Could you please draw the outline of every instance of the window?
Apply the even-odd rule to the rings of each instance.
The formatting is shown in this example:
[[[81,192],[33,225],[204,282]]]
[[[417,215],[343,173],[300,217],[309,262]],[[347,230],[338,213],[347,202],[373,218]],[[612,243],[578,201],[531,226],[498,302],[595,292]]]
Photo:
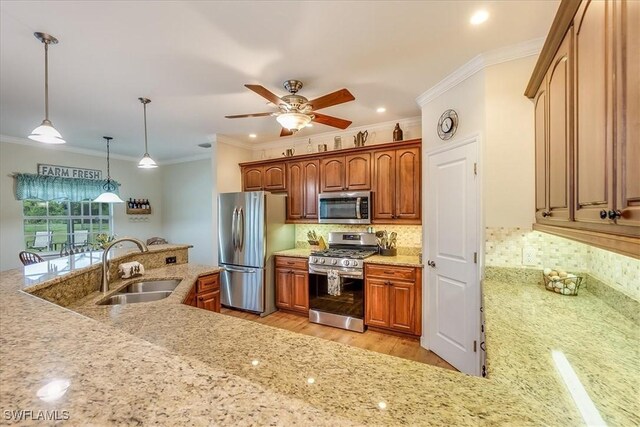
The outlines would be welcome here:
[[[101,233],[112,235],[113,220],[111,206],[106,203],[55,201],[23,200],[23,207],[25,248],[29,251],[34,251],[48,253],[58,253],[65,243],[76,245],[92,244],[96,242],[96,236]]]

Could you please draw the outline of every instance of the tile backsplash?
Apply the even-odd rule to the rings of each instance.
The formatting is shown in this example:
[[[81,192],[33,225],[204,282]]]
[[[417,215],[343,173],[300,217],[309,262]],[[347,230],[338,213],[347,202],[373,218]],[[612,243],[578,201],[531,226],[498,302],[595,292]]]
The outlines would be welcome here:
[[[375,231],[387,230],[389,232],[393,231],[397,233],[397,245],[399,254],[408,255],[415,255],[422,250],[422,226],[398,225],[393,225],[371,224]],[[368,225],[324,224],[296,224],[295,228],[296,244],[304,247],[307,243],[307,231],[314,231],[319,235],[323,236],[326,242],[328,239],[328,234],[333,231],[340,232],[363,232],[367,231]]]
[[[611,252],[578,242],[545,233],[518,228],[487,227],[486,232],[485,259],[485,266],[508,267],[528,267],[533,268],[558,267],[577,272],[584,272],[596,277],[606,284],[640,302],[640,260]],[[530,258],[525,263],[525,251]]]

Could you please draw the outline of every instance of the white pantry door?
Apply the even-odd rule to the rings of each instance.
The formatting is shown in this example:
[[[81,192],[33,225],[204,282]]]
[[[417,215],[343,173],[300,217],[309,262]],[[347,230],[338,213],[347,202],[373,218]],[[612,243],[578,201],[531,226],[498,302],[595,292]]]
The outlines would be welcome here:
[[[477,142],[475,141],[458,147],[428,155],[427,210],[427,235],[428,257],[426,268],[429,305],[428,325],[430,349],[462,372],[479,376],[478,350],[480,305],[480,287],[478,274],[479,210],[479,187],[475,170],[477,159]]]

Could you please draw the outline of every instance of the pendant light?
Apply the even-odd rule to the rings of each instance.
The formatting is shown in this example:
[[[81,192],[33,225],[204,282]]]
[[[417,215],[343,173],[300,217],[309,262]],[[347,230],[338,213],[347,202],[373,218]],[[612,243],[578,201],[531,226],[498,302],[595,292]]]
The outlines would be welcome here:
[[[142,158],[138,164],[138,168],[146,168],[144,169],[156,168],[157,166],[156,162],[151,158],[148,152],[147,130],[146,109],[147,104],[152,100],[145,98],[140,97],[139,100],[143,105],[144,115],[144,124],[145,146],[145,152]]]
[[[100,203],[125,203],[115,192],[117,188],[116,184],[113,183],[110,178],[110,149],[109,151],[110,141],[114,138],[106,136],[102,136],[106,140],[107,148],[107,180],[103,187],[104,192],[97,197],[93,202]]]
[[[45,117],[41,124],[32,131],[28,138],[42,143],[51,144],[63,144],[67,142],[62,138],[61,135],[53,126],[49,118],[48,91],[48,50],[49,44],[57,44],[58,40],[54,37],[48,34],[35,31],[34,36],[44,44],[45,54]]]

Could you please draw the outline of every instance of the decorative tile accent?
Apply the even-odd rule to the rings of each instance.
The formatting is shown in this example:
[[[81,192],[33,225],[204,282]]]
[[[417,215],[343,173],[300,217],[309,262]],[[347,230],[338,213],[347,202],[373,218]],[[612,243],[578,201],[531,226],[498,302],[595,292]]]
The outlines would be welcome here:
[[[488,228],[486,230],[485,263],[486,267],[505,267],[534,268],[541,269],[547,267],[553,268],[560,267],[574,273],[587,273],[636,301],[640,301],[640,260],[614,253],[571,240],[545,233],[518,228]],[[536,253],[531,265],[523,265],[523,250],[529,247]]]
[[[325,241],[328,241],[329,232],[335,231],[338,232],[366,232],[369,225],[323,224],[296,224],[295,229],[296,242],[307,242],[307,231],[314,231],[320,236],[324,237]],[[422,226],[398,225],[380,225],[373,224],[372,227],[377,231],[385,230],[397,233],[397,244],[398,248],[418,248],[418,252],[422,249]],[[408,253],[406,255],[415,255],[418,253]]]

